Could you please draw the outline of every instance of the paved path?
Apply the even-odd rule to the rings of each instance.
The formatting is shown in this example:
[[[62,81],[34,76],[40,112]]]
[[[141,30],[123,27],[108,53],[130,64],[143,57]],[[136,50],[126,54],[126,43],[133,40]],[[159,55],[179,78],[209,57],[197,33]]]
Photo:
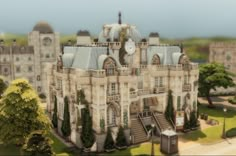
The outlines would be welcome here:
[[[208,144],[198,144],[200,143],[193,144],[187,148],[180,150],[179,154],[182,155],[236,155],[236,138],[232,138],[234,139],[228,139],[224,141],[214,144],[206,145]]]

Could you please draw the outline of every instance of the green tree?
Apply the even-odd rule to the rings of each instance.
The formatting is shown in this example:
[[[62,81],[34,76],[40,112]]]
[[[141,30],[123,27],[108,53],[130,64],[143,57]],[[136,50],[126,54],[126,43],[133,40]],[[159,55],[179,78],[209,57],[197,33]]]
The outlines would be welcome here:
[[[64,99],[64,114],[62,124],[61,130],[64,136],[67,137],[71,134],[70,118],[69,107],[68,102],[69,104],[68,99],[67,95]]]
[[[222,64],[216,63],[207,63],[209,64],[204,64],[200,66],[199,77],[199,85],[198,90],[199,88],[199,93],[207,98],[209,105],[210,108],[214,107],[214,106],[210,97],[210,90],[216,90],[217,87],[223,87],[225,88],[230,87],[235,85],[231,77],[233,74],[228,72]]]
[[[193,110],[190,114],[190,119],[189,124],[190,122],[190,127],[193,128],[197,127],[197,124],[198,120],[196,116],[196,112],[194,111]]]
[[[7,87],[6,83],[4,82],[4,78],[2,77],[0,77],[0,100],[2,96],[2,95]]]
[[[91,118],[88,106],[88,105],[87,103],[86,108],[84,108],[84,111],[82,119],[82,128],[81,139],[84,146],[84,147],[89,148],[94,144],[95,139],[92,127],[92,118]]]
[[[54,96],[54,109],[52,119],[52,123],[55,129],[56,128],[58,127],[58,122],[57,109],[57,98],[58,97]]]
[[[22,148],[22,149],[25,153],[23,154],[34,156],[50,156],[54,154],[54,153],[51,146],[52,142],[52,140],[45,135],[47,134],[43,131],[35,131],[31,133],[27,139],[26,142]]]
[[[114,149],[115,146],[113,145],[115,144],[113,139],[112,136],[110,128],[108,128],[108,129],[105,141],[104,145],[104,149],[111,150],[109,149]]]
[[[183,125],[185,131],[186,130],[192,128],[190,127],[190,123],[187,117],[187,115],[188,114],[184,113],[184,127]]]
[[[166,107],[165,114],[166,119],[174,121],[175,120],[174,117],[174,112],[173,101],[172,92],[170,89],[168,92],[168,102]]]
[[[0,140],[4,142],[4,144],[10,144],[10,143],[22,145],[30,133],[36,130],[49,130],[51,125],[49,119],[44,113],[40,106],[40,102],[39,98],[37,94],[27,80],[23,79],[18,79],[13,81],[12,81],[10,85],[6,90],[2,98],[2,102],[0,104]]]
[[[120,126],[118,132],[116,140],[116,146],[121,147],[127,146],[127,142],[125,137],[124,130],[122,126]]]

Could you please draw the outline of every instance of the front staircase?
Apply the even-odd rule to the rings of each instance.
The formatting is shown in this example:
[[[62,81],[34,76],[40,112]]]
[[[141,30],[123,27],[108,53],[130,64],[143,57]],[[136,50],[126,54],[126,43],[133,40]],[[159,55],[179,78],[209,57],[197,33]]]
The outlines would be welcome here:
[[[148,140],[147,135],[142,124],[139,120],[138,118],[134,118],[136,119],[132,119],[131,122],[131,131],[133,138],[133,143],[135,144],[147,141]]]
[[[169,123],[165,117],[166,116],[162,113],[153,113],[153,116],[155,120],[159,126],[159,127],[161,130],[161,132],[167,129],[172,129],[173,131],[173,128],[171,124]]]

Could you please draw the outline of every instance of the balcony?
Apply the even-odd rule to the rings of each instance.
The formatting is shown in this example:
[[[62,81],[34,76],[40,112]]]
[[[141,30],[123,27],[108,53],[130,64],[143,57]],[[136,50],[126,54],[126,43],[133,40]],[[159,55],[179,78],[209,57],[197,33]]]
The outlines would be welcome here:
[[[127,68],[120,68],[119,70],[118,68],[119,75],[122,76],[128,76],[130,74],[130,70]]]
[[[141,95],[146,95],[150,94],[150,91],[146,89],[139,89],[138,92],[139,97]]]
[[[158,94],[159,93],[164,93],[166,90],[167,89],[163,86],[159,87],[155,87],[154,89],[154,93]]]
[[[120,101],[120,94],[115,94],[111,95],[107,95],[107,102],[118,101]]]
[[[132,91],[131,93],[130,91],[130,98],[136,98],[138,95],[136,91]]]
[[[182,90],[183,92],[187,91],[191,91],[191,84],[184,84]]]
[[[91,76],[94,77],[98,78],[102,78],[106,76],[106,74],[105,70],[90,70]]]

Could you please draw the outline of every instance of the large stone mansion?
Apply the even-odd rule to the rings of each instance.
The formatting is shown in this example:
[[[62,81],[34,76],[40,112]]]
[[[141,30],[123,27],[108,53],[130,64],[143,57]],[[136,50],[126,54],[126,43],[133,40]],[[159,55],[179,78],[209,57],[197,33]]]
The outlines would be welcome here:
[[[111,128],[114,139],[119,126],[125,127],[125,133],[128,142],[137,143],[147,140],[147,136],[145,126],[154,122],[160,132],[172,125],[165,126],[166,119],[163,116],[167,103],[168,90],[172,90],[174,107],[176,111],[190,111],[196,108],[198,89],[197,83],[199,75],[198,64],[190,62],[188,58],[182,51],[181,45],[167,45],[159,43],[159,33],[150,33],[149,38],[143,39],[135,26],[127,24],[122,24],[120,17],[118,23],[104,25],[98,39],[92,40],[88,31],[79,31],[77,35],[77,40],[76,45],[65,46],[63,50],[63,55],[59,57],[56,64],[47,63],[47,86],[46,90],[48,91],[47,106],[48,111],[52,116],[54,105],[55,95],[57,99],[58,117],[59,118],[58,127],[59,133],[63,119],[64,99],[66,95],[69,99],[69,107],[72,132],[70,137],[71,141],[81,147],[80,134],[81,126],[78,122],[82,115],[85,104],[77,101],[79,92],[83,91],[88,102],[93,123],[93,129],[96,135],[97,150],[102,151],[107,128]],[[183,126],[183,123],[176,120],[173,125]]]
[[[16,40],[14,39],[11,46],[7,46],[4,44],[4,40],[0,39],[0,75],[4,76],[8,82],[9,81],[19,78],[24,78],[28,79],[32,86],[36,89],[38,93],[42,93],[46,94],[45,87],[46,81],[45,83],[46,77],[45,70],[45,63],[51,63],[55,62],[57,57],[59,56],[60,50],[60,43],[59,34],[54,32],[52,28],[48,23],[44,22],[39,22],[34,26],[32,31],[28,35],[28,46],[22,46],[18,45]]]

